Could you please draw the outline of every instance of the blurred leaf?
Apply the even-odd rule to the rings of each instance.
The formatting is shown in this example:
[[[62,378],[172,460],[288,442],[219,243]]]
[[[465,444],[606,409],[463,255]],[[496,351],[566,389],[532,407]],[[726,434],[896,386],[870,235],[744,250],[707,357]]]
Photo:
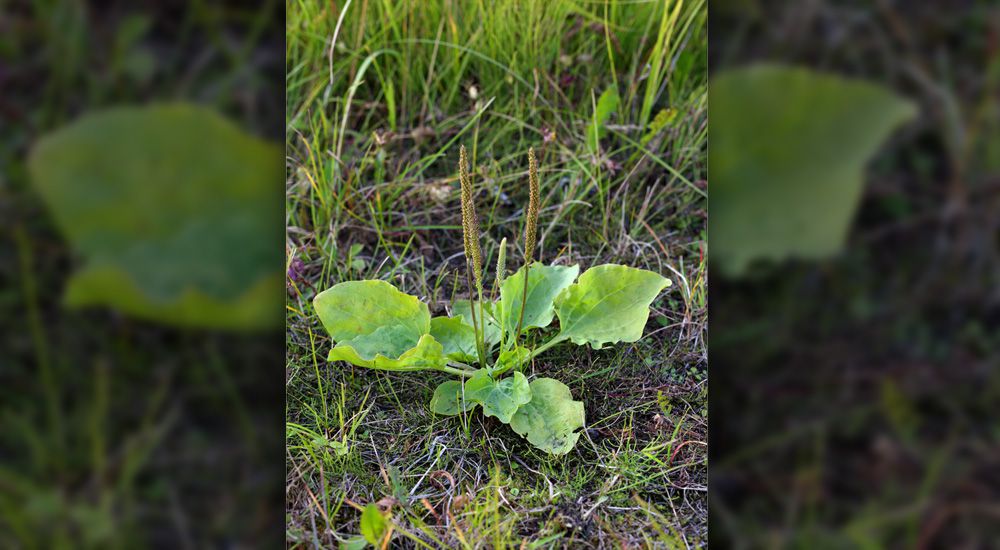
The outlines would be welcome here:
[[[279,147],[247,134],[212,110],[187,104],[165,104],[152,106],[116,108],[93,113],[39,140],[28,159],[33,182],[50,209],[58,226],[81,258],[82,266],[72,275],[65,292],[66,304],[74,307],[108,305],[135,316],[178,325],[244,329],[278,325],[281,321],[281,272],[275,268],[275,247],[280,247],[282,161]]]
[[[595,155],[599,154],[600,146],[599,140],[605,135],[606,131],[605,126],[611,115],[617,110],[619,102],[619,97],[616,91],[612,86],[603,92],[596,104],[594,114],[587,132],[587,145],[591,154]]]
[[[723,72],[710,83],[710,115],[711,231],[713,257],[725,274],[739,277],[753,260],[761,259],[780,260],[791,257],[820,260],[840,250],[861,194],[864,166],[892,130],[915,115],[915,105],[874,84],[803,69],[770,65],[759,65]]]

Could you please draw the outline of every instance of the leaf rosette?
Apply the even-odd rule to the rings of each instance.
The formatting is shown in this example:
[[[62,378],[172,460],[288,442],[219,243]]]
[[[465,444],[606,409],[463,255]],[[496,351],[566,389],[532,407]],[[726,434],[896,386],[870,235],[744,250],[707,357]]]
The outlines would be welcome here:
[[[484,299],[480,258],[475,236],[475,220],[471,213],[470,176],[463,163],[460,173],[463,189],[463,233],[471,275],[467,279],[472,297],[452,303],[451,316],[431,318],[428,306],[383,281],[357,281],[341,283],[317,295],[313,304],[324,326],[336,343],[329,355],[331,361],[339,360],[370,368],[403,371],[437,369],[463,378],[439,383],[430,401],[431,412],[446,417],[472,412],[479,405],[485,415],[508,425],[535,447],[553,455],[563,455],[574,449],[586,420],[584,402],[574,400],[568,385],[550,378],[529,379],[525,372],[535,357],[562,341],[599,349],[608,344],[638,341],[642,336],[653,302],[672,281],[654,272],[616,264],[597,265],[580,274],[580,266],[550,266],[531,261],[530,247],[525,250],[525,265],[506,278],[503,247],[498,255],[494,295],[500,294],[496,301]],[[533,197],[537,197],[537,175],[532,155],[529,170]],[[528,223],[526,241],[534,231]]]

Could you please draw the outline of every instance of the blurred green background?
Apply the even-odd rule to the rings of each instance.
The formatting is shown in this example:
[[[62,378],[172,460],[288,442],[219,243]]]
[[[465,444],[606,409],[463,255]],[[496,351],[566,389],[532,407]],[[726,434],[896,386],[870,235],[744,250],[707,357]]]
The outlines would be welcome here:
[[[282,356],[280,282],[282,276],[281,181],[283,10],[281,3],[20,1],[3,2],[0,35],[0,324],[0,546],[18,548],[109,548],[280,545],[282,459],[280,362]]]
[[[713,268],[738,259],[739,269],[719,269],[711,284],[712,464],[710,482],[711,546],[786,548],[991,548],[1000,540],[995,504],[1000,494],[996,476],[1000,441],[995,409],[1000,400],[998,363],[1000,304],[1000,190],[997,170],[1000,9],[992,2],[815,1],[807,2],[746,0],[714,2],[710,19],[711,99],[712,113],[710,259]],[[741,88],[762,63],[787,69],[784,77],[755,82],[757,92],[718,101],[716,95]],[[749,156],[724,143],[742,134]],[[740,128],[756,116],[758,129],[750,139]],[[735,157],[741,170],[725,166]]]

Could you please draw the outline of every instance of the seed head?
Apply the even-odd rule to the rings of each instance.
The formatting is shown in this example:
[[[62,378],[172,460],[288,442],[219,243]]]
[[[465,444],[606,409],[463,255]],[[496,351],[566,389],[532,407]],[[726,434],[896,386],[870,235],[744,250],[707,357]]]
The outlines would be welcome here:
[[[461,188],[461,201],[464,245],[466,258],[472,264],[476,285],[481,288],[482,284],[482,262],[479,241],[479,228],[474,203],[472,182],[468,167],[466,150],[463,144],[460,149],[459,173]]]
[[[529,147],[528,158],[529,156],[529,202],[528,206],[525,233],[525,261],[528,265],[532,260],[536,244],[537,234],[537,222],[538,218],[540,197],[539,188],[539,181],[537,171],[537,164],[534,149]]]
[[[496,275],[495,288],[499,289],[502,282],[505,277],[506,253],[507,240],[505,236],[501,241],[499,249],[496,270]]]

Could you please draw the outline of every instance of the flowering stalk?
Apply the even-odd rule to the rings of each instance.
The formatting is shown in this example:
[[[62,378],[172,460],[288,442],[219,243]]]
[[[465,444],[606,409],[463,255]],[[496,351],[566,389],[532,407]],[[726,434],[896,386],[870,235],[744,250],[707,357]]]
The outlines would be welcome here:
[[[482,290],[482,259],[479,241],[479,226],[475,210],[473,190],[471,178],[468,168],[467,153],[464,145],[460,147],[459,175],[461,190],[461,201],[464,249],[467,265],[466,273],[470,291],[470,313],[476,338],[477,350],[481,366],[486,368],[485,335],[485,319],[483,315]],[[475,307],[472,291],[473,277],[478,294],[479,308],[479,322],[477,323]]]
[[[505,271],[506,267],[506,252],[507,240],[505,236],[501,241],[499,248],[495,274],[496,273],[494,285],[491,294],[491,302],[494,303],[494,317],[502,322],[505,318],[502,301],[495,301],[496,295],[500,292],[503,281],[506,275]],[[505,331],[501,330],[500,350],[505,350]]]
[[[534,149],[529,147],[529,202],[526,215],[525,238],[524,282],[520,314],[514,337],[516,342],[522,328],[528,290],[529,270],[535,249],[540,198],[537,165]]]

